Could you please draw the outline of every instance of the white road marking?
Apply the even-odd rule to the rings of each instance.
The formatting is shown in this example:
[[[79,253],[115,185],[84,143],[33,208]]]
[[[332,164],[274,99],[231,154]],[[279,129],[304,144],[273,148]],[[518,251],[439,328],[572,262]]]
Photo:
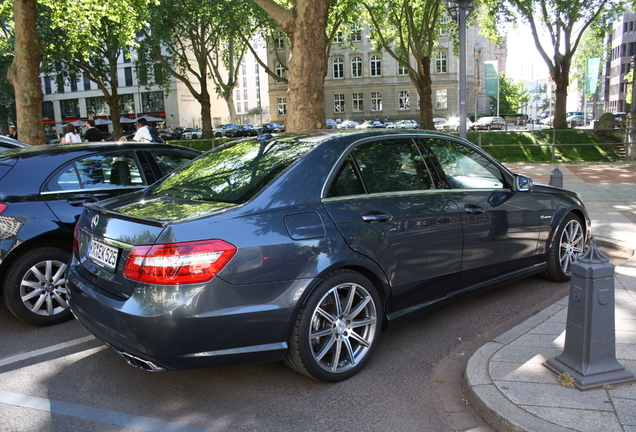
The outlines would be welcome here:
[[[35,357],[81,344],[96,339],[92,336],[85,337],[58,344],[48,347],[1,359],[0,360],[0,367],[3,366]]]

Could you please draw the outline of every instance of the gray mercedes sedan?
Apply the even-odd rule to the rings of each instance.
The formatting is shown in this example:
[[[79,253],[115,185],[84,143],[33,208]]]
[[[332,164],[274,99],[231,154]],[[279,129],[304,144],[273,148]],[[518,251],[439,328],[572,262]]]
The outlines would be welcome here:
[[[591,223],[579,195],[567,190],[533,183],[529,177],[515,174],[466,140],[436,132],[411,130],[372,130],[343,132],[324,131],[267,135],[228,143],[201,156],[144,190],[86,206],[76,227],[74,251],[68,274],[71,310],[93,334],[133,365],[153,371],[284,360],[292,369],[324,382],[342,381],[359,372],[371,358],[382,330],[395,323],[449,302],[538,272],[555,281],[568,281],[571,262],[584,251]]]

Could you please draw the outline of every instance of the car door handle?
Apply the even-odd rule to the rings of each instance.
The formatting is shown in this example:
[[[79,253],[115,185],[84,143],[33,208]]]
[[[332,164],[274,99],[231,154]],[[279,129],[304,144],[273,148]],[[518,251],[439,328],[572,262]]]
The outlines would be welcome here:
[[[384,222],[392,220],[393,217],[390,214],[378,211],[368,211],[362,213],[362,217],[363,221],[368,222]]]
[[[485,211],[482,207],[475,205],[465,204],[464,208],[467,214],[476,215],[484,213]]]

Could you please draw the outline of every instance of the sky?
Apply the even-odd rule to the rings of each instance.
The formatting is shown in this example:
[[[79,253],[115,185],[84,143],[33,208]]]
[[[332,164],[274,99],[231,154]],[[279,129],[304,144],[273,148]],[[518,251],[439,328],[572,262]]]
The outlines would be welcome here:
[[[547,79],[549,75],[547,66],[545,62],[538,52],[529,26],[525,25],[521,25],[517,28],[508,30],[507,36],[507,44],[508,48],[507,59],[507,75],[517,81],[521,79],[527,82]]]

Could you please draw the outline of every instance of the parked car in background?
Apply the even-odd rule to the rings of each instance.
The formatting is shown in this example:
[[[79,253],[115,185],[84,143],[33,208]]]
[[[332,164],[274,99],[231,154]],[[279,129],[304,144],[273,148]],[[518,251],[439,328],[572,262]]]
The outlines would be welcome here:
[[[359,124],[358,122],[350,120],[345,120],[343,121],[337,125],[337,129],[355,129]]]
[[[459,117],[452,117],[448,119],[448,120],[443,126],[443,130],[448,131],[459,131],[460,121]],[[466,130],[471,130],[473,127],[473,122],[469,119],[467,118],[465,119],[466,123]]]
[[[284,126],[280,124],[272,122],[265,122],[267,123],[262,123],[254,127],[259,130],[263,133],[277,133],[284,132]]]
[[[504,119],[500,117],[496,116],[488,116],[480,118],[477,122],[473,123],[473,130],[503,130],[507,127]]]
[[[180,139],[180,134],[175,133],[175,132],[168,129],[161,129],[163,130],[158,130],[159,135],[166,141],[172,140],[176,140]]]
[[[583,115],[577,114],[567,117],[566,120],[567,124],[571,127],[575,127],[586,126],[587,122],[585,116]]]
[[[215,137],[221,137],[226,136],[227,132],[238,125],[237,123],[230,123],[226,124],[222,124],[214,128],[213,131]]]
[[[415,129],[419,128],[419,124],[414,120],[400,120],[386,126],[387,129]]]
[[[447,121],[445,118],[435,118],[433,119],[434,125],[436,130],[444,130],[444,126],[446,125]]]
[[[185,128],[182,133],[181,135],[181,139],[197,139],[201,137],[202,135],[202,129],[198,128],[199,129],[191,128]]]
[[[326,119],[326,125],[327,129],[334,129],[337,127],[337,123],[335,120],[331,119]]]
[[[17,317],[32,324],[43,325],[55,324],[72,317],[67,305],[68,295],[64,273],[70,258],[74,226],[84,204],[142,189],[199,155],[200,151],[178,146],[147,143],[101,143],[37,146],[0,152],[0,276],[2,295],[9,310]]]
[[[235,138],[236,137],[240,137],[257,136],[258,132],[253,125],[237,125],[226,132],[226,136]]]
[[[29,144],[4,136],[0,136],[0,151],[2,151],[8,149],[18,148],[29,147]]]
[[[470,142],[444,133],[416,130],[366,130],[342,132],[320,131],[234,141],[210,151],[144,190],[87,206],[79,219],[74,252],[68,275],[72,311],[88,330],[134,366],[154,371],[284,360],[290,367],[317,380],[332,382],[348,379],[364,367],[378,345],[381,330],[450,301],[523,277],[541,273],[555,281],[568,281],[572,261],[584,251],[591,223],[579,195],[571,191],[532,183],[529,177],[514,173]]]
[[[356,125],[356,129],[366,129],[381,128],[385,128],[385,126],[381,121],[377,120],[367,120],[369,121],[365,121],[357,126]]]

